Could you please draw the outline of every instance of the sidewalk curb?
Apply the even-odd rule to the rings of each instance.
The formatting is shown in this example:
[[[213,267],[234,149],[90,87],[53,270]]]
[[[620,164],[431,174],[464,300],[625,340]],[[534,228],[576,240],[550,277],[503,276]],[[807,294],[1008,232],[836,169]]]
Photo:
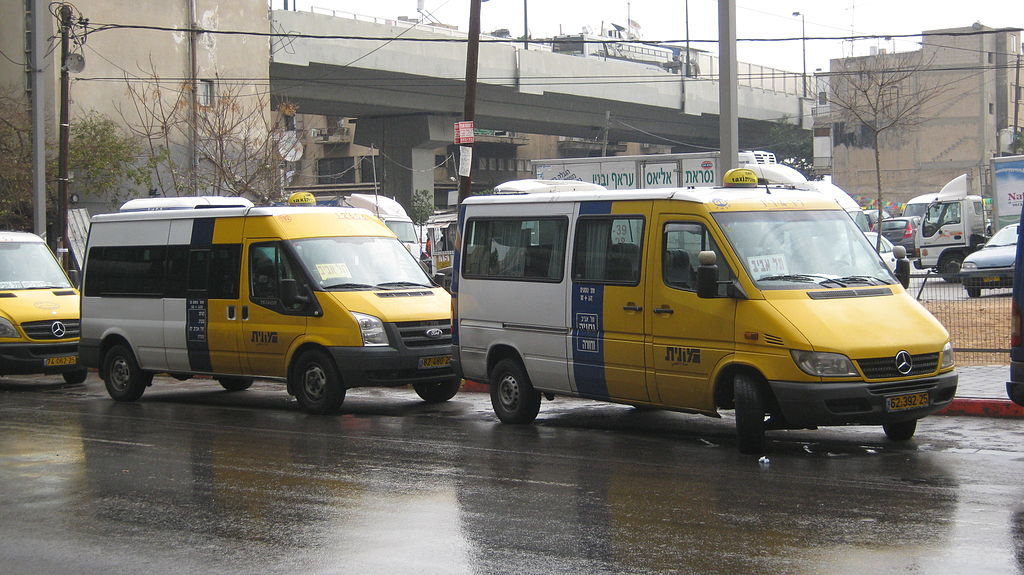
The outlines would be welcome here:
[[[954,398],[950,404],[932,415],[956,415],[1004,418],[1024,418],[1024,408],[1007,399],[981,398]]]

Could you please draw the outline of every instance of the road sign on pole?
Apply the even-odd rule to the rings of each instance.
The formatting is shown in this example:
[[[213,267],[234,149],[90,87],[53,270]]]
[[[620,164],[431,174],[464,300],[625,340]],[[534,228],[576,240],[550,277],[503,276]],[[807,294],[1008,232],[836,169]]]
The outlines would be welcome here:
[[[474,121],[463,121],[461,122],[456,122],[454,126],[455,136],[455,144],[469,144],[474,143]]]

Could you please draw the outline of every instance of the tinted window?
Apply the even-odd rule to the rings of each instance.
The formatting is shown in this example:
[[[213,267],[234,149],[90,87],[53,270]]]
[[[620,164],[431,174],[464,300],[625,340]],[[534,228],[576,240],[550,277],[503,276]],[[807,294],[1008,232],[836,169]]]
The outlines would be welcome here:
[[[578,222],[573,257],[573,281],[580,282],[624,284],[637,284],[639,281],[644,222],[640,216],[620,216],[616,217],[595,217],[581,218]]]
[[[472,219],[467,223],[464,256],[463,274],[468,277],[555,282],[563,279],[567,223],[567,218],[504,218],[500,219]]]
[[[188,290],[192,292],[205,292],[205,296],[210,299],[237,299],[239,288],[240,246],[236,244],[213,245],[208,248],[193,249],[190,254],[188,281]]]
[[[166,246],[106,246],[92,248],[89,253],[85,282],[85,296],[94,296],[163,297],[164,283],[165,274],[164,265]]]

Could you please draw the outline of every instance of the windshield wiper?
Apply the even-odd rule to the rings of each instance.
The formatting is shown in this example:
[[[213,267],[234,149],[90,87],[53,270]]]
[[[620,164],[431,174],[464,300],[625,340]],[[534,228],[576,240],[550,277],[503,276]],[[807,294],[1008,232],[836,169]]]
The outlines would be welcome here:
[[[837,281],[848,283],[865,283],[871,285],[877,285],[881,284],[884,285],[889,283],[882,279],[873,276],[857,275],[852,276],[848,276],[837,278]]]
[[[355,290],[369,290],[376,289],[376,286],[368,284],[358,283],[338,283],[323,286],[324,289],[332,289]]]
[[[833,283],[843,287],[847,286],[840,280],[821,275],[809,274],[784,274],[782,275],[777,275],[761,277],[756,281],[780,281],[801,282],[816,283],[823,286],[826,284]]]
[[[432,288],[433,286],[415,282],[403,281],[397,281],[393,282],[384,282],[377,285],[376,287],[384,289],[391,289],[407,287],[413,287]]]

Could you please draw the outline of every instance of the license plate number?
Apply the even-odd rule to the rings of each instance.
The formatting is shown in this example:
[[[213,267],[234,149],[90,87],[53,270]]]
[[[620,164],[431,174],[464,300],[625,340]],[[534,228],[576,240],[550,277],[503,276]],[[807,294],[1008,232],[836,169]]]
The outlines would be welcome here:
[[[77,362],[77,356],[63,356],[59,357],[45,358],[45,365],[50,367],[55,366],[62,366],[75,365]]]
[[[981,279],[983,283],[993,283],[1001,281],[1001,277],[985,277]]]
[[[418,364],[419,368],[438,368],[450,366],[451,359],[451,355],[444,355],[442,356],[436,356],[420,358]]]
[[[927,392],[915,393],[886,397],[886,404],[887,411],[899,411],[929,406],[930,402],[929,395]]]

